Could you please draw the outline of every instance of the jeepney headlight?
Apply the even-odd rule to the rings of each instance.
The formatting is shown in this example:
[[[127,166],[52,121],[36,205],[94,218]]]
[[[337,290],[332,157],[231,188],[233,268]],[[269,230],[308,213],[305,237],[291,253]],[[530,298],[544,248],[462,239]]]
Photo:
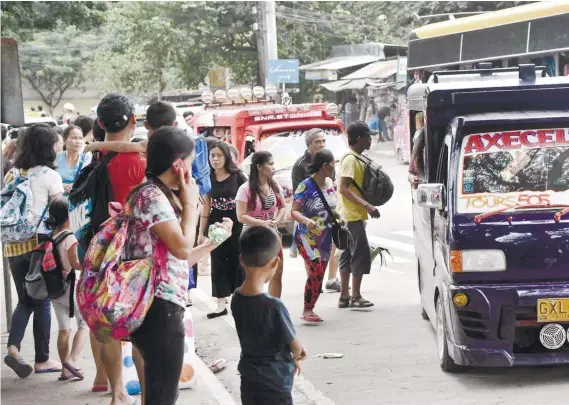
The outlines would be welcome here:
[[[266,96],[272,99],[275,99],[278,92],[278,91],[275,85],[270,84],[265,88],[265,92]]]
[[[331,103],[327,105],[325,110],[327,114],[334,117],[338,116],[339,112],[339,106],[333,103]]]
[[[214,94],[214,97],[217,102],[221,103],[227,100],[227,95],[225,91],[220,89],[221,90],[217,90]]]
[[[248,101],[252,99],[252,90],[248,87],[242,87],[240,90],[240,94],[243,99],[248,100]]]
[[[462,272],[485,272],[506,271],[506,261],[504,253],[502,250],[463,250],[461,253]]]
[[[206,104],[210,104],[213,102],[214,98],[214,96],[212,92],[208,90],[207,90],[203,92],[201,97],[203,102]]]
[[[263,87],[259,86],[255,86],[252,91],[254,97],[258,99],[262,99],[263,98],[265,94],[265,90]]]

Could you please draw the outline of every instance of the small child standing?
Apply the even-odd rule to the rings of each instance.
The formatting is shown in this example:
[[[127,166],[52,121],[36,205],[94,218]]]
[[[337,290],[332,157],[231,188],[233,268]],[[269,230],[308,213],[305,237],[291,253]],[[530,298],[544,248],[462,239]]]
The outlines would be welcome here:
[[[246,272],[246,278],[242,286],[235,291],[232,299],[231,308],[242,351],[238,369],[241,375],[241,397],[243,405],[293,405],[291,394],[294,376],[300,373],[300,362],[306,358],[306,352],[297,336],[289,314],[281,300],[264,293],[263,287],[274,275],[280,260],[279,255],[281,247],[280,239],[275,231],[267,227],[253,226],[245,230],[240,239],[241,262]]]
[[[57,344],[58,351],[63,368],[59,381],[65,381],[75,378],[84,379],[83,371],[77,365],[78,358],[89,336],[89,329],[78,309],[75,300],[74,315],[78,329],[73,338],[71,348],[68,346],[71,335],[70,300],[71,288],[68,287],[66,293],[62,296],[52,301],[59,328]],[[49,215],[45,225],[52,230],[52,239],[55,240],[64,233],[68,234],[56,246],[58,258],[63,271],[63,279],[68,279],[69,275],[76,270],[81,270],[83,266],[79,263],[77,250],[78,242],[76,238],[70,230],[70,225],[68,213],[68,201],[64,197],[51,202],[49,208]]]

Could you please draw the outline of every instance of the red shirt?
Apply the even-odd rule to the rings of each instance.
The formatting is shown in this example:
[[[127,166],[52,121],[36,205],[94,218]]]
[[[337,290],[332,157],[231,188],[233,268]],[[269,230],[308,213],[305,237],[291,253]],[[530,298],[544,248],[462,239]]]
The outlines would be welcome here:
[[[142,183],[145,178],[146,162],[144,155],[137,153],[120,153],[110,161],[107,168],[114,196],[114,201],[118,202],[124,206],[131,191],[137,186]]]

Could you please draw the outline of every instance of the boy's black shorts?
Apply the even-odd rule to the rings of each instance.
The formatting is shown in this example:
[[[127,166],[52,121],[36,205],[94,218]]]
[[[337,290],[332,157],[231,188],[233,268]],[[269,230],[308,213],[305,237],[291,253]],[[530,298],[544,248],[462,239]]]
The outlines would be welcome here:
[[[241,397],[242,405],[293,405],[293,402],[291,392],[286,392],[282,393],[278,392],[248,392],[242,388],[241,391]]]

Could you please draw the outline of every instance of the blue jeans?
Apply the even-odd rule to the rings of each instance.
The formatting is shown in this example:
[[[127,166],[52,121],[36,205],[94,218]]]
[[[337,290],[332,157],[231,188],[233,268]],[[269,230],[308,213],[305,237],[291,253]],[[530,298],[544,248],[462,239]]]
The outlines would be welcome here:
[[[30,266],[31,252],[20,256],[8,258],[11,272],[16,287],[18,298],[18,302],[13,314],[8,341],[8,346],[14,345],[20,350],[21,345],[29,320],[31,314],[34,313],[33,322],[33,328],[35,351],[35,362],[40,363],[46,362],[49,358],[50,328],[51,330],[51,309],[50,300],[34,300],[27,295],[24,284],[25,278]]]

